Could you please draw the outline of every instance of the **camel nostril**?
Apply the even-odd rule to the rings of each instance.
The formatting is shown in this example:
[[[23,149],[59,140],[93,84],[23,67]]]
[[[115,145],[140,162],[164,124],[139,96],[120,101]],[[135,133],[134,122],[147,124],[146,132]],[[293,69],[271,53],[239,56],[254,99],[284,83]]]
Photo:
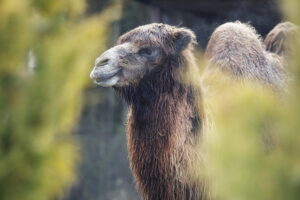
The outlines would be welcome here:
[[[106,65],[109,61],[109,59],[102,59],[104,60],[100,60],[97,64],[97,66],[102,66]]]

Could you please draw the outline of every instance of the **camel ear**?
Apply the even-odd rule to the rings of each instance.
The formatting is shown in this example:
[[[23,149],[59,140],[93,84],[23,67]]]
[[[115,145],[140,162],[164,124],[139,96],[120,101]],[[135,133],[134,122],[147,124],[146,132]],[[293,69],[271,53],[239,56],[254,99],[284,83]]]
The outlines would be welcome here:
[[[196,40],[196,38],[193,32],[187,29],[182,29],[175,33],[174,38],[174,48],[177,53],[181,52],[182,51],[188,47],[190,43],[194,44]]]

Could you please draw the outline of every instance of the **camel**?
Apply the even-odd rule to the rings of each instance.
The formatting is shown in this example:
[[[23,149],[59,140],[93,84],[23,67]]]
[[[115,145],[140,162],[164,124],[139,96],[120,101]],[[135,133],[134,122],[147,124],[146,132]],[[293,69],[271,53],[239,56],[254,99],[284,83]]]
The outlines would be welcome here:
[[[126,33],[119,38],[116,45],[102,54],[95,62],[95,66],[90,75],[96,84],[106,87],[113,87],[128,104],[127,137],[127,145],[130,164],[135,180],[137,189],[144,200],[196,200],[207,199],[205,179],[200,182],[194,180],[189,172],[195,160],[201,159],[201,152],[196,151],[194,147],[200,144],[205,131],[205,112],[202,101],[203,94],[200,82],[197,86],[186,79],[185,74],[192,70],[197,69],[192,52],[196,43],[196,38],[193,32],[186,28],[180,28],[164,24],[155,23],[138,27]],[[284,76],[280,66],[281,61],[266,51],[261,40],[253,28],[248,25],[239,22],[223,24],[215,30],[209,42],[206,54],[210,61],[207,69],[218,68],[234,77],[257,81],[280,90],[285,86]]]

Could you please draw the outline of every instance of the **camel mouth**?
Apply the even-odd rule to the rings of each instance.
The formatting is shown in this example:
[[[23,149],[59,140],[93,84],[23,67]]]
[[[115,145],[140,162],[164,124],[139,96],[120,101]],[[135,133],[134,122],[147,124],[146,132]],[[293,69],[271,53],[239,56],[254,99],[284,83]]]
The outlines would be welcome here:
[[[99,71],[96,69],[94,69],[91,73],[91,79],[93,79],[95,84],[99,85],[103,87],[108,87],[116,85],[119,81],[120,79],[118,75],[120,73],[121,69],[116,69],[112,71],[107,72]]]
[[[94,80],[94,83],[103,87],[110,87],[115,85],[119,82],[119,78],[115,76],[113,77],[112,77],[109,79],[104,80],[98,79]]]

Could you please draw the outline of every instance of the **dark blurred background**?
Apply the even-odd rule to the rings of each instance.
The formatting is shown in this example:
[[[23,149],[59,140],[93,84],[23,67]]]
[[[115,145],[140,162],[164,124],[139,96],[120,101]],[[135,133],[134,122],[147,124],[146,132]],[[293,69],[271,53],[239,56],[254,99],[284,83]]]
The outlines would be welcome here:
[[[85,91],[85,103],[79,124],[75,129],[75,134],[80,144],[81,160],[78,170],[78,177],[77,181],[66,195],[64,200],[134,200],[139,199],[134,187],[134,182],[129,168],[129,164],[127,158],[126,143],[124,127],[126,122],[126,106],[112,89],[102,88],[91,85],[91,87]],[[263,37],[278,23],[283,20],[276,0],[164,0],[128,0],[122,2],[122,16],[120,20],[112,23],[111,26],[112,34],[107,46],[113,45],[118,36],[135,27],[141,25],[154,22],[160,22],[180,26],[187,27],[193,30],[197,36],[199,50],[205,49],[207,43],[210,35],[217,26],[225,22],[238,20],[252,24]],[[88,4],[87,15],[97,14],[115,1],[112,0],[87,0]]]

